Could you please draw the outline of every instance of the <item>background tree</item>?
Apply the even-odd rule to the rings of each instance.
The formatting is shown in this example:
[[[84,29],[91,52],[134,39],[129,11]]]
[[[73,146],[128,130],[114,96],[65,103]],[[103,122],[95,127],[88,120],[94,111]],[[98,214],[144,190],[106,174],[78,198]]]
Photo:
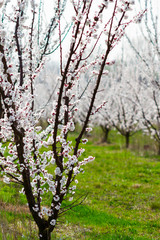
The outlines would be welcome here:
[[[133,59],[127,61],[124,59],[122,59],[120,64],[118,63],[116,68],[116,63],[114,67],[116,70],[114,68],[114,71],[117,75],[114,81],[113,96],[112,95],[113,101],[113,111],[112,115],[113,115],[112,119],[113,125],[118,131],[120,133],[125,137],[126,143],[126,148],[128,148],[129,147],[130,137],[134,135],[140,128],[140,120],[141,118],[140,109],[137,102],[136,95],[138,93],[137,91],[135,95],[135,88],[137,84],[137,79],[138,73],[136,67],[137,62]]]
[[[138,19],[137,32],[137,41],[133,41],[127,36],[126,36],[130,46],[132,50],[132,54],[133,54],[139,63],[136,67],[136,62],[134,65],[138,73],[136,82],[139,84],[139,87],[135,88],[133,83],[132,86],[136,92],[137,98],[137,103],[139,103],[142,115],[142,119],[143,124],[142,128],[146,130],[147,129],[149,134],[156,140],[159,149],[160,149],[159,136],[159,108],[160,110],[159,101],[160,80],[159,69],[160,58],[159,43],[160,39],[159,24],[160,19],[159,18],[158,11],[156,7],[158,3],[158,0],[157,2],[153,0],[149,1],[145,0],[145,1],[138,0],[139,8],[142,9],[147,9],[143,18]],[[158,150],[158,154],[160,154],[160,150]]]
[[[113,121],[112,123],[113,113],[113,94],[114,96],[112,83],[114,85],[115,78],[110,79],[110,74],[106,70],[105,73],[103,77],[103,84],[101,84],[99,92],[97,95],[97,97],[96,102],[98,107],[99,108],[95,109],[95,114],[92,116],[91,121],[94,126],[100,126],[103,132],[102,142],[110,143],[109,138],[109,133],[113,127]],[[99,105],[100,102],[103,102],[103,106],[100,106]]]
[[[137,104],[136,104],[129,100],[126,101],[126,99],[121,97],[122,96],[119,96],[115,98],[114,107],[114,112],[113,125],[118,131],[120,133],[125,137],[126,143],[126,148],[130,147],[129,146],[130,141],[130,137],[134,135],[139,128],[139,119],[137,118],[138,112],[137,108]]]

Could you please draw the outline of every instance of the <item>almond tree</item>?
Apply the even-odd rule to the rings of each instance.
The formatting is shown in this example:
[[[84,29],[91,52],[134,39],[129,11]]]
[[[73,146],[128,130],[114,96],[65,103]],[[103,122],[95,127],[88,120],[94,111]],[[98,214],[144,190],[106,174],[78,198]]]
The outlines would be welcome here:
[[[114,86],[112,98],[113,100],[113,104],[112,121],[113,125],[118,131],[121,134],[125,137],[126,147],[127,148],[129,147],[130,141],[130,137],[134,135],[140,128],[140,121],[141,117],[140,110],[139,106],[137,102],[136,96],[138,92],[138,88],[135,87],[137,86],[138,86],[137,81],[138,72],[136,68],[137,63],[136,63],[135,59],[128,60],[127,62],[125,58],[124,59],[124,60],[114,66],[114,73],[115,71],[117,76],[116,76],[114,80]],[[136,92],[135,94],[135,89],[136,88]],[[115,66],[118,65],[117,67]],[[115,70],[116,67],[116,72]]]
[[[98,115],[99,115],[98,117],[96,113],[95,122],[96,123],[101,127],[101,128],[104,134],[104,136],[102,140],[104,142],[109,143],[109,134],[110,132],[113,127],[112,118],[112,112],[111,114],[112,108],[112,102],[110,105],[110,102],[108,102],[102,107],[102,111],[98,111]]]
[[[139,104],[137,102],[136,96],[138,92],[138,88],[136,88],[136,94],[135,92],[135,88],[137,84],[138,71],[136,68],[136,61],[133,59],[127,61],[125,57],[120,60],[116,61],[112,66],[110,66],[106,76],[104,76],[104,83],[100,88],[100,92],[97,99],[98,102],[103,99],[105,101],[104,106],[98,112],[98,114],[94,115],[94,119],[93,122],[99,124],[102,128],[106,134],[104,139],[107,139],[110,129],[114,127],[121,134],[125,137],[126,143],[126,148],[130,147],[129,146],[130,137],[135,134],[138,129],[139,131],[141,117]]]
[[[93,125],[95,125],[99,126],[102,130],[103,134],[102,141],[103,142],[109,143],[109,133],[113,127],[113,107],[114,107],[113,103],[114,93],[112,83],[114,86],[115,80],[115,79],[109,76],[113,74],[111,74],[107,71],[105,70],[103,77],[103,84],[101,84],[99,92],[97,95],[97,97],[96,102],[98,107],[95,110],[95,114],[92,116],[91,121]],[[103,102],[103,106],[99,106],[100,101],[101,102]],[[110,71],[112,71],[111,68]]]
[[[124,33],[126,27],[131,20],[126,20],[127,13],[131,6],[132,1],[98,1],[91,0],[87,1],[83,0],[72,1],[72,11],[73,15],[72,22],[70,29],[71,33],[71,37],[67,51],[64,50],[62,38],[63,32],[63,24],[62,13],[66,1],[55,0],[54,11],[54,15],[50,20],[49,26],[45,27],[43,22],[39,23],[39,5],[33,0],[20,0],[13,2],[6,0],[1,10],[0,39],[0,57],[1,61],[0,68],[0,90],[2,106],[4,110],[4,116],[1,116],[0,123],[1,128],[0,133],[2,140],[0,144],[0,160],[1,174],[6,183],[13,181],[21,185],[22,187],[21,193],[25,194],[31,214],[39,230],[39,239],[47,240],[51,239],[51,233],[55,228],[57,220],[65,211],[73,206],[74,202],[64,209],[61,204],[68,197],[71,201],[76,188],[76,177],[81,171],[81,166],[95,159],[91,155],[83,159],[84,148],[81,146],[88,141],[82,137],[86,131],[91,131],[87,127],[90,117],[94,112],[95,105],[94,105],[104,69],[106,65],[109,54],[117,44]],[[53,42],[58,33],[59,43],[59,56],[60,75],[57,81],[59,87],[48,122],[49,124],[44,131],[38,125],[38,121],[42,113],[41,111],[35,111],[35,80],[39,73],[43,67],[46,56],[54,51]],[[89,100],[89,107],[85,116],[85,120],[79,133],[75,139],[75,143],[70,142],[69,132],[74,131],[74,123],[73,118],[78,106],[80,99],[78,97],[77,91],[81,77],[86,70],[94,77],[94,83]],[[99,56],[94,61],[90,61],[90,58],[95,49],[99,49],[103,45],[103,50],[99,50]],[[50,195],[51,201],[49,206],[45,207],[43,197],[46,193]],[[98,75],[93,72],[95,65],[98,70]]]
[[[160,59],[160,53],[159,44],[160,40],[159,21],[160,21],[157,9],[156,8],[158,5],[158,1],[153,0],[147,1],[138,0],[139,5],[141,9],[146,9],[146,11],[143,18],[139,18],[138,22],[140,22],[138,26],[140,31],[139,32],[139,41],[134,43],[127,37],[134,54],[135,58],[137,59],[139,63],[137,67],[139,73],[137,78],[137,82],[139,82],[139,87],[141,84],[141,91],[136,93],[137,97],[136,97],[140,107],[142,115],[143,128],[147,129],[149,134],[156,140],[158,147],[158,154],[160,154],[160,126],[159,122],[160,114],[159,108],[160,109],[159,101],[160,81],[159,69]]]
[[[139,128],[139,119],[136,117],[139,116],[139,115],[137,107],[137,104],[136,104],[128,99],[127,99],[124,97],[119,96],[115,98],[114,107],[114,113],[115,115],[113,119],[113,125],[118,131],[120,133],[125,137],[126,143],[126,148],[130,147],[129,146],[130,141],[130,137],[134,135]]]
[[[152,138],[156,141],[158,149],[157,154],[160,155],[160,108],[159,103],[160,99],[159,94],[159,88],[153,88],[152,85],[147,86],[149,87],[143,87],[139,92],[139,94],[136,94],[137,102],[139,104],[141,112],[142,117],[141,118],[141,123],[142,121],[141,127],[145,133],[146,133],[150,134],[151,138]]]

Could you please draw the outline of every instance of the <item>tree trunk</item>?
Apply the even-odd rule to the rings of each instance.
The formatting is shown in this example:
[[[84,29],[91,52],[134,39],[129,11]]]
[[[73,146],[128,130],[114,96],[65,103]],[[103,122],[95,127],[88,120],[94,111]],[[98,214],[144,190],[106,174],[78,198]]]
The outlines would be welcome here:
[[[158,143],[158,154],[160,157],[160,143]]]
[[[4,114],[4,110],[2,106],[2,98],[0,93],[0,119],[3,118]],[[2,141],[1,137],[0,139],[0,143]],[[1,130],[1,124],[0,126],[0,132]]]
[[[110,128],[105,127],[101,126],[102,131],[103,129],[104,135],[104,136],[102,140],[104,142],[109,143],[108,138],[110,130]]]
[[[50,233],[49,228],[44,228],[46,229],[39,229],[39,240],[51,240],[51,231]]]
[[[126,140],[126,148],[129,148],[130,133],[128,131],[125,136]]]
[[[110,129],[109,128],[105,128],[105,137],[104,138],[105,142],[109,143],[108,137],[109,135]]]

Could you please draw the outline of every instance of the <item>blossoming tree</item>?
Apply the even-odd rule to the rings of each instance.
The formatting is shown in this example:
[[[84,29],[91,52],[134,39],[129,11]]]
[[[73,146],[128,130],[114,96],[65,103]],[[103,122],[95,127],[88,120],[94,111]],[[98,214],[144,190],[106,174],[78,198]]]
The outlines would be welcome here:
[[[139,62],[137,68],[139,73],[139,77],[137,78],[137,82],[139,82],[139,86],[136,91],[137,98],[137,102],[139,105],[141,110],[142,116],[141,120],[143,124],[143,128],[147,129],[149,134],[156,140],[158,148],[158,154],[160,154],[160,111],[159,112],[160,107],[159,102],[160,78],[159,71],[160,58],[159,41],[160,43],[159,21],[160,21],[158,13],[158,0],[157,2],[153,0],[149,1],[145,0],[146,1],[139,0],[139,6],[142,8],[147,10],[144,15],[144,17],[139,19],[139,40],[133,44],[127,36],[127,38],[133,51],[134,56]]]
[[[56,0],[53,7],[54,14],[51,18],[48,26],[44,25],[40,18],[41,7],[35,0],[20,0],[13,2],[5,0],[1,9],[0,38],[0,106],[3,111],[0,121],[0,137],[2,140],[0,144],[0,162],[1,174],[6,183],[13,181],[20,184],[22,187],[21,193],[25,194],[28,204],[29,209],[39,230],[39,239],[47,240],[51,239],[51,233],[55,228],[57,220],[65,210],[60,206],[64,200],[68,195],[71,201],[76,187],[76,175],[81,172],[81,166],[93,160],[92,156],[83,159],[84,148],[81,146],[88,141],[83,138],[84,132],[92,130],[87,127],[91,115],[94,114],[93,110],[96,97],[109,54],[117,44],[124,33],[126,27],[131,20],[126,20],[128,9],[129,11],[133,1],[124,0],[97,1],[91,0],[87,1],[83,0],[72,1],[73,17],[70,27],[71,37],[69,41],[67,52],[64,50],[62,38],[64,32],[62,14],[66,1]],[[35,79],[43,67],[48,54],[54,52],[54,38],[58,39],[60,75],[57,80],[58,88],[52,110],[48,122],[49,124],[44,131],[38,124],[42,111],[36,111],[34,105],[36,97],[35,94]],[[87,112],[81,129],[73,144],[70,140],[69,133],[74,130],[74,125],[73,118],[80,100],[76,94],[82,74],[87,71],[93,76],[93,85],[89,100],[89,107]],[[50,194],[51,199],[50,206],[44,206],[43,197],[46,193]],[[99,49],[103,44],[103,49],[99,50],[98,58],[90,62],[90,58],[95,49]],[[99,70],[95,75],[94,70],[95,67]],[[49,169],[50,169],[52,167],[52,175]]]
[[[115,84],[114,85],[114,90],[112,95],[113,101],[112,122],[113,125],[118,131],[121,134],[125,137],[126,148],[130,147],[129,146],[130,141],[130,137],[134,135],[140,128],[140,126],[141,114],[139,105],[138,105],[136,97],[138,93],[138,89],[136,86],[138,85],[138,72],[136,68],[137,62],[133,59],[132,61],[132,59],[127,61],[124,59],[121,64],[116,67],[116,63],[115,66],[117,70],[115,71],[117,75],[114,79]],[[136,87],[136,92],[135,93],[135,89]]]

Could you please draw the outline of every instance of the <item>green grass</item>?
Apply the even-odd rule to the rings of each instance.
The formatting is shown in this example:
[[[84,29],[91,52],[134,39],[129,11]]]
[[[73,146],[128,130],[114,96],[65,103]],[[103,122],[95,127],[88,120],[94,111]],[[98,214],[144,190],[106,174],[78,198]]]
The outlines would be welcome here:
[[[81,196],[87,196],[83,203],[67,212],[60,218],[56,229],[52,236],[52,239],[66,239],[70,240],[74,239],[78,240],[82,239],[91,240],[155,240],[160,239],[160,165],[159,157],[155,155],[154,148],[154,142],[149,139],[150,149],[146,155],[143,145],[147,145],[147,141],[143,135],[139,132],[131,141],[131,146],[129,151],[124,148],[124,140],[122,136],[116,135],[114,131],[111,132],[110,137],[111,144],[100,144],[100,132],[98,136],[98,129],[95,129],[96,138],[91,137],[89,144],[85,145],[86,151],[83,156],[94,155],[96,159],[84,167],[85,172],[78,176],[79,183],[76,192],[75,199]],[[31,217],[28,213],[23,212],[23,208],[26,204],[25,196],[19,196],[19,192],[18,186],[13,184],[9,185],[0,182],[0,215],[1,219],[0,224],[0,239],[2,239],[2,228],[6,239],[37,239],[36,234],[36,229],[30,226],[34,224]],[[8,229],[6,232],[3,227],[5,223]],[[48,200],[48,196],[46,196],[46,205]],[[62,206],[69,204],[67,201]],[[14,206],[20,211],[15,211]],[[135,148],[139,143],[139,149]]]

